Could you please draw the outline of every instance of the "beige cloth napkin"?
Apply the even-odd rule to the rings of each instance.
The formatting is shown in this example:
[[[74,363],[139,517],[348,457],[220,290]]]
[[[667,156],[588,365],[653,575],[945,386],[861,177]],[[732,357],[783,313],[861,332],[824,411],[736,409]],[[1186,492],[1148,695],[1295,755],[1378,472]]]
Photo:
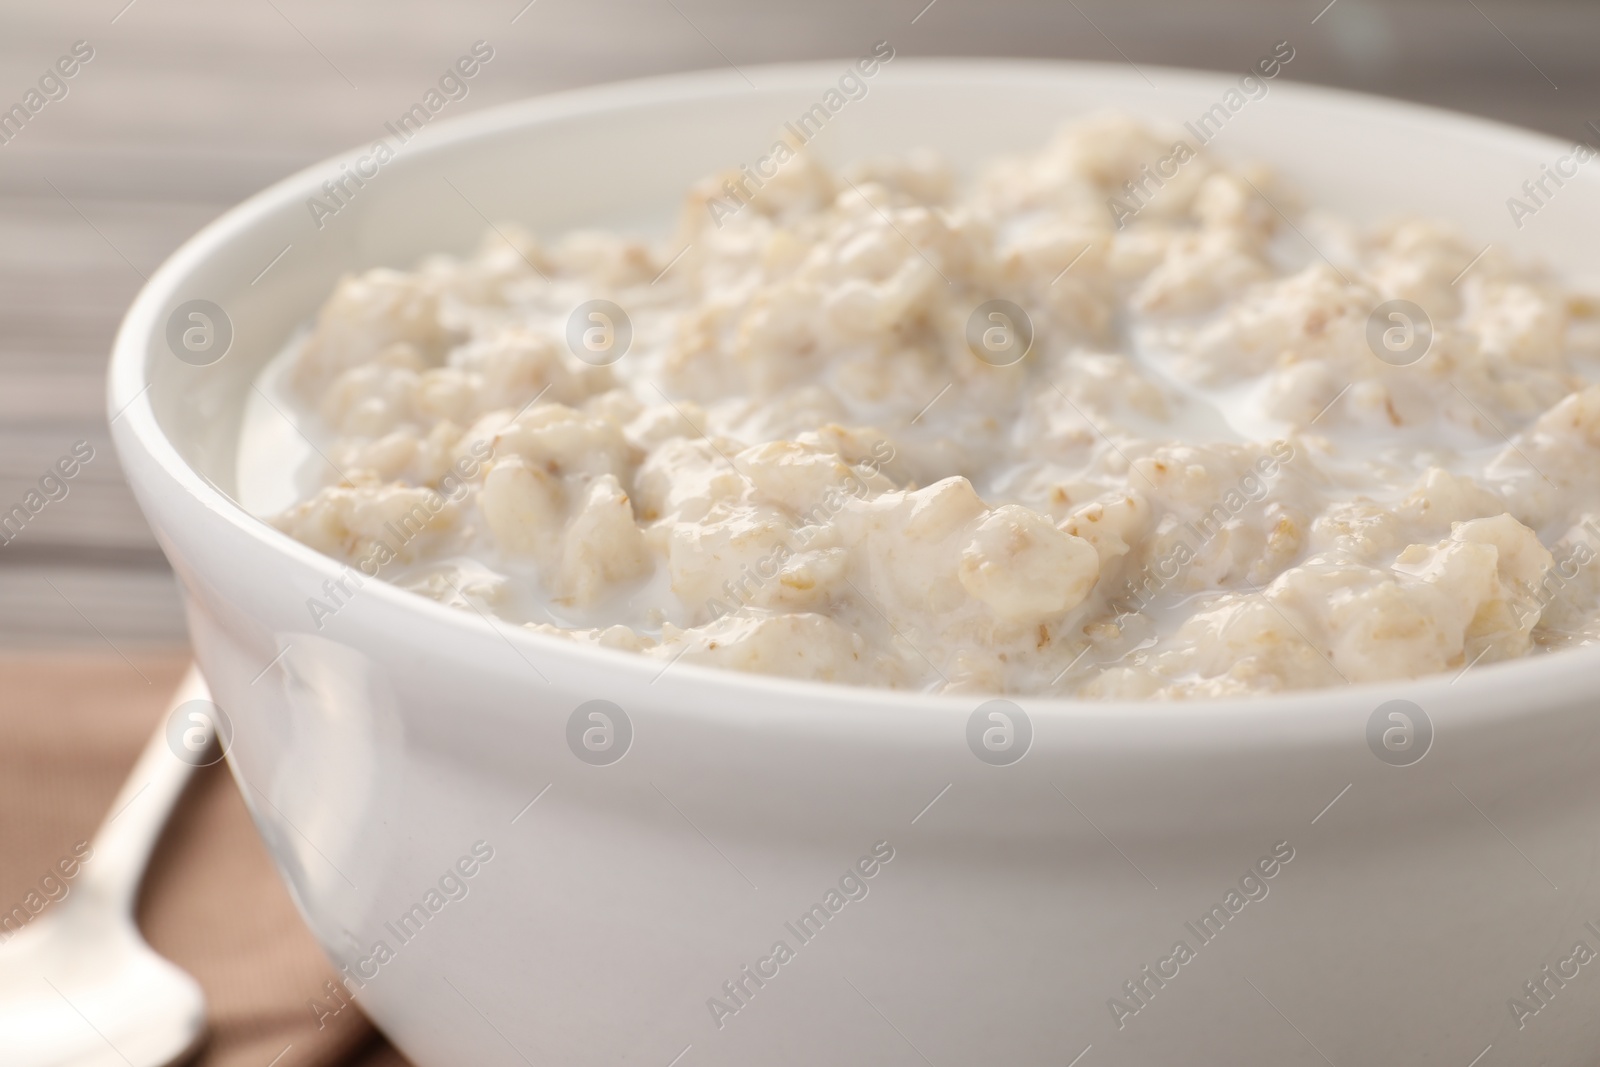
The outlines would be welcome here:
[[[202,1067],[408,1067],[355,1009],[341,1012],[320,1028],[310,1003],[334,974],[299,917],[265,852],[224,764],[200,771],[181,803],[152,862],[139,907],[139,923],[152,946],[195,976],[207,996],[211,1033],[195,1064]],[[187,653],[121,655],[101,654],[0,655],[0,915],[17,906],[44,902],[45,915],[61,883],[43,881],[78,844],[90,839],[146,740],[166,711],[168,700],[187,663]]]

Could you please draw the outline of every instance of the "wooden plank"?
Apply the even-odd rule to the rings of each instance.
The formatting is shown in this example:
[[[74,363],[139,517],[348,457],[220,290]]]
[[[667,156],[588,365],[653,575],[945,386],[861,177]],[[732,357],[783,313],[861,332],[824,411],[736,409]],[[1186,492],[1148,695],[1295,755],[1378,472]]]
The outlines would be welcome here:
[[[147,565],[94,566],[28,560],[20,564],[0,566],[0,645],[7,647],[76,647],[109,649],[129,654],[141,648],[170,647],[187,641],[175,583],[167,570]],[[0,556],[12,551],[0,547]]]

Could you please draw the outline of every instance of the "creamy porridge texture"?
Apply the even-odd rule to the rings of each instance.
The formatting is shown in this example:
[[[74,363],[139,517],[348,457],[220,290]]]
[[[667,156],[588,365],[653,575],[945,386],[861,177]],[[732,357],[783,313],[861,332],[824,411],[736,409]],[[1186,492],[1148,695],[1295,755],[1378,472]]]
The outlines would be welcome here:
[[[1600,501],[1600,332],[1590,299],[1437,223],[1409,220],[1363,231],[1309,209],[1265,170],[1174,148],[1174,136],[1111,114],[1071,123],[1034,155],[996,160],[962,182],[939,159],[916,154],[831,171],[798,154],[734,214],[706,210],[734,174],[715,175],[689,192],[674,235],[659,242],[585,231],[548,243],[501,225],[474,255],[346,278],[263,385],[327,458],[308,457],[297,499],[271,521],[353,571],[540,631],[655,658],[822,680],[934,690],[1188,699],[1420,676],[1591,641],[1600,635],[1600,581],[1591,565]],[[309,605],[320,626],[338,599]]]

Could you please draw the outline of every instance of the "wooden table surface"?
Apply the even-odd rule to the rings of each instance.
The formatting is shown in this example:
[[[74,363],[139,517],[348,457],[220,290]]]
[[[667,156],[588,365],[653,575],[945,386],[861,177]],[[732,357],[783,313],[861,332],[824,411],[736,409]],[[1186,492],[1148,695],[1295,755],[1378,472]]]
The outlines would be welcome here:
[[[96,456],[18,537],[0,547],[0,646],[110,644],[117,648],[183,642],[183,622],[173,579],[123,480],[109,446],[103,403],[103,367],[118,320],[146,275],[199,226],[258,188],[334,152],[371,139],[477,39],[487,40],[497,52],[453,114],[563,87],[677,70],[852,55],[885,38],[903,55],[1006,55],[1092,59],[1241,71],[1279,39],[1295,45],[1294,79],[1371,91],[1470,111],[1576,139],[1594,136],[1584,123],[1600,119],[1599,5],[1570,0],[1334,0],[1231,0],[1219,3],[1129,0],[815,0],[804,3],[656,0],[455,0],[449,3],[286,0],[95,0],[48,4],[0,0],[0,110],[10,109],[79,40],[93,48],[93,57],[0,153],[0,512],[10,509],[75,442],[88,441]]]

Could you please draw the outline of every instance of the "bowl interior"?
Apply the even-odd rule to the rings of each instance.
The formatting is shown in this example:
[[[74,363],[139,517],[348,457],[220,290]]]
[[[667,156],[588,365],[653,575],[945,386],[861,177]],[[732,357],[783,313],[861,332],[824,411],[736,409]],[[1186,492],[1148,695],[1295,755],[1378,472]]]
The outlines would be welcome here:
[[[668,232],[684,190],[707,173],[752,163],[767,152],[785,125],[827,100],[853,61],[700,73],[581,90],[490,110],[429,127],[403,143],[391,128],[375,125],[373,143],[303,171],[217,219],[162,266],[130,309],[112,357],[108,403],[125,464],[132,455],[160,482],[197,499],[211,515],[297,559],[313,588],[339,566],[296,544],[223,498],[236,498],[236,446],[244,402],[260,369],[309,321],[341,275],[378,266],[409,267],[431,252],[467,252],[497,221],[513,221],[547,238],[575,226]],[[1273,166],[1307,202],[1367,224],[1406,214],[1450,220],[1466,237],[1579,278],[1586,274],[1584,235],[1600,231],[1600,167],[1583,169],[1519,228],[1506,205],[1523,184],[1572,150],[1571,144],[1490,122],[1384,99],[1273,81],[1265,97],[1245,101],[1210,140],[1209,150]],[[1230,100],[1243,100],[1237,76],[1120,65],[895,59],[866,80],[866,94],[839,107],[812,139],[808,148],[827,164],[932,147],[968,173],[999,153],[1036,149],[1062,123],[1097,111],[1114,110],[1170,125],[1173,131]],[[1600,648],[1490,666],[1474,672],[1472,685],[1447,691],[1455,702],[1472,689],[1472,703],[1489,716],[1512,715],[1518,702],[1504,699],[1530,680],[1580,692],[1600,658]],[[705,671],[741,691],[789,694],[797,705],[870,702],[878,706],[956,707],[962,700]],[[174,311],[189,300],[210,300],[223,309],[234,330],[231,348],[220,361],[196,367],[179,359],[166,341]],[[1235,703],[1213,710],[1244,727],[1267,705],[1301,707],[1309,724],[1317,711],[1365,700],[1372,685]],[[1136,706],[1144,720],[1180,721],[1187,737],[1190,713],[1147,705],[1112,706],[1039,699],[1106,723]],[[395,596],[457,629],[480,622],[395,590]],[[1439,676],[1380,688],[1421,698],[1451,682]],[[630,660],[620,653],[563,649],[564,658]],[[644,664],[611,663],[608,669],[631,675]],[[333,202],[326,184],[343,180],[346,193]],[[380,140],[393,155],[373,172]],[[345,177],[351,170],[369,175],[359,187]],[[314,201],[338,204],[338,211],[313,211]]]

